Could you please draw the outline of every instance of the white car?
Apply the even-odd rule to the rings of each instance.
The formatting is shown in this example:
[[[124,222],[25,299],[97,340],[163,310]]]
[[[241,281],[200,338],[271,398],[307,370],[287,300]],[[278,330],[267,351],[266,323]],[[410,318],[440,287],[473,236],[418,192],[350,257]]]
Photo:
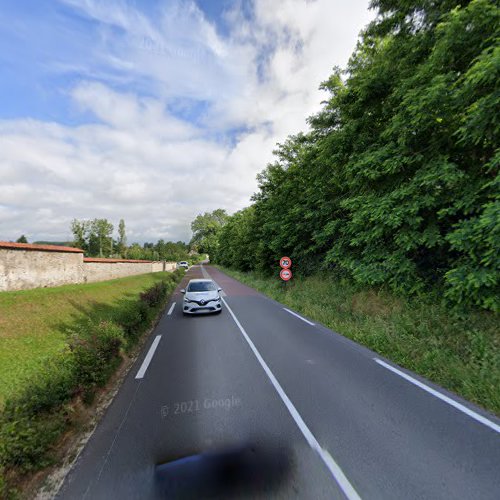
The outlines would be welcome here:
[[[189,268],[189,266],[188,262],[184,261],[180,261],[179,263],[178,261],[177,267],[178,269],[183,268],[185,268],[187,271]]]
[[[186,288],[180,291],[184,294],[183,305],[183,314],[212,313],[210,312],[221,313],[221,300],[220,293],[222,290],[213,280],[207,279],[191,279]]]

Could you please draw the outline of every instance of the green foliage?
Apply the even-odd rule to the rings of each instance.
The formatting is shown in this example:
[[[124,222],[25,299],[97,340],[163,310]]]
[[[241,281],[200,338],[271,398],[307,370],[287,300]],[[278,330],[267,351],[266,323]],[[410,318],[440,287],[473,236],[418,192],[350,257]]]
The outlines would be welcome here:
[[[456,310],[450,310],[441,299],[427,297],[417,297],[407,300],[399,295],[377,288],[371,288],[353,283],[349,280],[341,280],[329,273],[318,273],[305,278],[298,277],[292,286],[283,287],[278,278],[223,269],[229,274],[310,318],[375,351],[399,364],[472,401],[495,413],[500,415],[500,334],[495,316],[485,311],[477,311],[464,314]]]
[[[73,325],[69,332],[67,349],[58,356],[53,358],[16,394],[8,398],[0,413],[0,472],[10,471],[13,476],[38,469],[51,463],[50,448],[67,429],[71,422],[71,401],[78,395],[86,404],[91,401],[97,388],[104,386],[120,361],[122,348],[132,345],[136,341],[138,333],[144,331],[151,325],[151,321],[184,273],[176,271],[141,294],[135,301],[125,300],[119,304],[119,310],[112,310],[113,321],[102,317],[111,315],[109,310],[97,311],[84,321]],[[7,491],[9,486],[3,478],[0,482],[0,489]]]
[[[74,239],[74,246],[85,251],[86,255],[91,256],[108,257],[114,254],[114,242],[112,237],[113,225],[106,219],[96,219],[90,220],[81,220],[74,219],[71,224],[71,228]]]
[[[127,247],[127,239],[124,219],[120,219],[118,227],[118,240],[113,240],[113,225],[106,219],[80,220],[74,219],[71,224],[71,230],[73,234],[73,246],[83,249],[86,255],[92,257],[107,257],[133,259],[133,260],[174,261],[188,260],[190,246],[181,241],[175,242],[165,242],[162,238],[156,243],[145,242],[142,246],[137,242]],[[221,213],[215,210],[216,217],[221,217]]]
[[[259,190],[254,196],[252,206],[231,216],[211,245],[219,250],[213,254],[218,262],[244,271],[276,272],[278,258],[285,253],[293,259],[295,275],[307,275],[318,269],[329,269],[364,286],[381,285],[405,294],[439,289],[453,303],[499,311],[500,243],[499,173],[500,99],[500,9],[492,0],[413,2],[394,0],[375,0],[371,3],[382,14],[365,30],[345,72],[337,68],[321,88],[331,93],[320,112],[309,119],[311,132],[290,137],[275,150],[275,160],[258,176]]]
[[[10,469],[14,467],[24,471],[46,465],[50,462],[46,452],[50,445],[65,430],[66,426],[64,405],[69,401],[74,393],[75,382],[74,365],[70,357],[60,357],[52,360],[28,383],[20,394],[7,400],[0,414],[0,467]]]
[[[18,243],[28,243],[28,241],[25,235],[24,234],[20,236],[16,241]]]
[[[69,347],[74,365],[73,373],[76,393],[81,395],[85,401],[90,401],[95,389],[105,384],[115,367],[114,361],[118,358],[123,341],[123,331],[118,325],[107,321],[97,321],[89,319],[86,324],[77,327],[70,333]]]
[[[136,338],[139,333],[141,333],[144,323],[147,319],[149,313],[147,305],[144,301],[127,302],[122,308],[119,315],[116,319],[119,325],[121,326],[128,341]]]
[[[217,209],[210,213],[199,214],[191,224],[191,228],[193,232],[193,236],[189,246],[196,249],[199,253],[207,253],[212,259],[216,256],[219,245],[218,242],[218,235],[221,229],[227,221],[228,217],[225,210],[221,209]]]
[[[120,219],[118,229],[119,239],[118,237],[117,249],[118,253],[123,257],[125,257],[126,253],[126,244],[127,240],[126,233],[125,223],[124,219]]]
[[[166,282],[159,282],[148,290],[140,294],[140,300],[145,303],[146,303],[149,308],[154,308],[161,304],[165,298],[168,290]]]

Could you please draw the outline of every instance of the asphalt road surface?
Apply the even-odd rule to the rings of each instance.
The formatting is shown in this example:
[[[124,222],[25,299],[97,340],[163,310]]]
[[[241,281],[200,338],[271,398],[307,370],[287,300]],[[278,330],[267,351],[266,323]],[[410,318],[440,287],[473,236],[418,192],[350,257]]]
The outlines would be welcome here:
[[[326,328],[300,316],[209,266],[191,267],[110,407],[72,468],[58,494],[59,499],[239,498],[494,499],[500,499],[500,423],[499,419]],[[190,279],[210,276],[224,289],[225,308],[220,315],[183,317],[181,288]]]

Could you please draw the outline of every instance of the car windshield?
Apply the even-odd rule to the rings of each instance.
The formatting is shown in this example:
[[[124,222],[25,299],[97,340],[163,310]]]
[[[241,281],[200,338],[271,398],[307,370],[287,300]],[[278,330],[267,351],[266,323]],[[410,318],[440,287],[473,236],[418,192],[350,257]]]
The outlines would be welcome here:
[[[216,287],[214,282],[210,281],[202,282],[193,282],[189,284],[188,288],[188,292],[199,292],[212,291],[216,290]]]

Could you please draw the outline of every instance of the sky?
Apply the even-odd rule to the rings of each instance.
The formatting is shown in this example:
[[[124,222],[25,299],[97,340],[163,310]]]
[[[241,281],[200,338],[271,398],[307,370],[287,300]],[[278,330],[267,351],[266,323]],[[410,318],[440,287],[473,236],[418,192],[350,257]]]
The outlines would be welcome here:
[[[330,76],[333,66],[345,67],[356,45],[359,33],[376,14],[368,9],[369,0],[85,0],[2,0],[0,19],[0,240],[16,240],[22,233],[31,241],[71,241],[71,219],[108,218],[117,230],[119,219],[125,219],[128,243],[163,240],[187,241],[191,238],[190,223],[200,213],[223,207],[230,213],[249,205],[251,195],[257,190],[256,175],[273,160],[272,151],[291,134],[307,130],[306,118],[318,111],[326,95],[317,87]]]

